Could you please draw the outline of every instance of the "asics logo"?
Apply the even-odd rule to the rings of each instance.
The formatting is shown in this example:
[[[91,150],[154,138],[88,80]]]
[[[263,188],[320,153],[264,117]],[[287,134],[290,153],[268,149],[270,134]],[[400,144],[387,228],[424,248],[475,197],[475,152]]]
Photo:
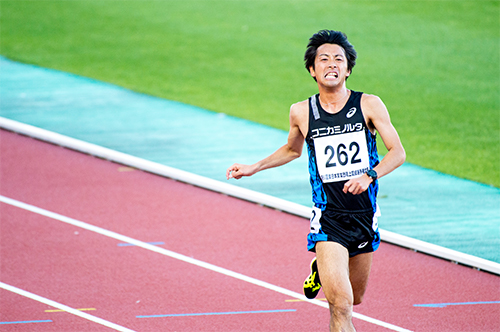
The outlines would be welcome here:
[[[356,112],[357,111],[356,107],[352,107],[348,112],[346,115],[347,118],[351,118]]]
[[[358,247],[360,249],[364,248],[368,243],[369,242],[365,242],[361,243]]]

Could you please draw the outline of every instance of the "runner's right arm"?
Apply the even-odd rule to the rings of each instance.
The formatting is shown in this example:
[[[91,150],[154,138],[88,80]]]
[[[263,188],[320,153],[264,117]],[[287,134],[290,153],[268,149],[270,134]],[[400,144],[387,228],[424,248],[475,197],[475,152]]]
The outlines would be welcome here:
[[[290,129],[287,143],[269,156],[252,165],[247,165],[235,163],[226,170],[226,178],[228,179],[232,178],[239,179],[244,176],[250,176],[260,171],[270,168],[281,166],[301,156],[304,140],[304,136],[302,133],[301,127],[303,127],[303,106],[300,103],[292,105],[290,112]]]

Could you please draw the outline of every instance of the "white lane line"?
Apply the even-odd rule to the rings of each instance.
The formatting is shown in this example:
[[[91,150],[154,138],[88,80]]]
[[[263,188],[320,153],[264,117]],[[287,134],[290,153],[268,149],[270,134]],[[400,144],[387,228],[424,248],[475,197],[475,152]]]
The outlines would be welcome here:
[[[105,320],[88,314],[67,306],[46,298],[40,296],[18,288],[4,283],[0,281],[0,287],[6,290],[45,304],[59,309],[80,317],[105,326],[113,329],[117,331],[128,332],[134,332],[136,331],[127,328]]]
[[[160,254],[200,267],[231,277],[292,297],[298,299],[329,309],[328,303],[313,299],[309,300],[303,295],[287,289],[244,275],[212,264],[208,263],[156,246],[95,226],[31,205],[0,195],[0,202],[7,204],[63,222],[78,227],[124,242],[129,243]],[[397,332],[413,332],[411,331],[358,313],[353,312],[353,317],[373,324],[378,325]]]
[[[196,186],[262,205],[295,215],[302,217],[309,221],[312,207],[299,204],[224,182],[219,181],[150,161],[103,147],[23,123],[0,117],[0,128],[18,133],[50,143],[64,147],[130,167],[143,170],[147,172],[176,180]],[[381,240],[454,262],[456,262],[500,275],[500,264],[495,262],[408,237],[384,229],[380,229]]]

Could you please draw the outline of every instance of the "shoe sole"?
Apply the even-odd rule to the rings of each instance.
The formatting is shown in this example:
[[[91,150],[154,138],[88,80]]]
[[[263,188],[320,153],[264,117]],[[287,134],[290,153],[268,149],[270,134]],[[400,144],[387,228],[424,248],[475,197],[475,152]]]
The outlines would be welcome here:
[[[314,258],[311,262],[310,267],[311,271],[310,275],[306,278],[303,284],[304,295],[309,299],[314,299],[317,295],[318,294],[320,289],[321,289],[321,285],[318,272],[316,258]],[[312,281],[310,280],[313,279]]]

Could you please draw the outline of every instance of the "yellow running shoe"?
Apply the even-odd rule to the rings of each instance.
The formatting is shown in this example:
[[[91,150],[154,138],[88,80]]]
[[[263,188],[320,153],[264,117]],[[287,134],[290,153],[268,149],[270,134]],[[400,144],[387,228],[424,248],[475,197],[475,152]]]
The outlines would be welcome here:
[[[310,268],[311,268],[311,272],[304,282],[303,286],[304,294],[308,299],[312,299],[316,297],[319,292],[320,288],[321,290],[321,285],[318,271],[316,257],[311,261]]]

